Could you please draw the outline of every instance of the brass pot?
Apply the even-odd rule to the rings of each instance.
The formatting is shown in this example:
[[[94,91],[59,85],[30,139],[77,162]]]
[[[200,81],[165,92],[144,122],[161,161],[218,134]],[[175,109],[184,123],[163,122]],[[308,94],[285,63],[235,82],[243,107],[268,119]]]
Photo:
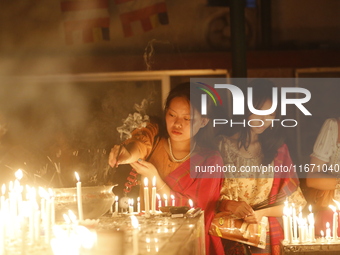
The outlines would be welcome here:
[[[82,187],[82,201],[83,213],[84,219],[96,219],[108,212],[114,202],[115,196],[112,190],[115,185],[106,186],[96,186]],[[78,216],[77,195],[77,191],[75,186],[71,188],[57,188],[53,189],[55,196],[55,212],[57,221],[63,221],[63,214],[67,214],[68,210],[72,210],[74,214]]]

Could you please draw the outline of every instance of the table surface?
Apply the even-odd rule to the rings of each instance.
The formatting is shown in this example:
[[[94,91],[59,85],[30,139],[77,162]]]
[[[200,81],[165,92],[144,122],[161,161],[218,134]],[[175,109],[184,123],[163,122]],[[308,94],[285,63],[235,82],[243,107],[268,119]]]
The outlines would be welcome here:
[[[153,215],[148,218],[143,216],[135,215],[140,223],[137,231],[133,232],[134,230],[131,224],[131,217],[127,214],[122,214],[115,217],[108,215],[101,217],[96,227],[91,230],[97,233],[97,241],[95,247],[90,250],[81,249],[79,254],[71,254],[75,255],[142,255],[146,254],[179,255],[183,254],[188,255],[192,254],[199,255],[205,255],[204,215],[202,211],[198,216],[191,218],[182,217],[180,218],[172,218],[163,214],[159,215]],[[7,247],[5,255],[52,255],[53,253],[50,247],[42,239],[40,243],[33,246],[27,245],[22,246],[21,243],[15,247]],[[138,242],[133,242],[133,234],[138,237]],[[61,255],[68,255],[64,253]]]
[[[139,222],[138,241],[138,254],[160,254],[164,255],[191,254],[205,254],[204,221],[204,215],[202,212],[200,215],[194,218],[173,218],[166,216],[152,216],[149,218],[142,216],[136,216]],[[98,240],[100,241],[101,237],[101,233],[110,230],[117,240],[115,246],[121,245],[119,249],[124,255],[134,254],[132,233],[131,218],[127,215],[123,215],[119,217],[102,217],[97,228]],[[120,241],[124,235],[124,243],[120,242]],[[111,243],[114,243],[111,237]]]

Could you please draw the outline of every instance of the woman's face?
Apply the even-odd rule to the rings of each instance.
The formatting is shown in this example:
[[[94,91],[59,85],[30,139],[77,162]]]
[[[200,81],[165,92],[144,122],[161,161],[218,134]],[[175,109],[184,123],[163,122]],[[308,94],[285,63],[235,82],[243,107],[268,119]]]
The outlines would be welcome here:
[[[166,116],[165,117],[167,130],[171,140],[178,141],[182,141],[189,140],[192,136],[196,135],[200,128],[204,127],[207,123],[209,119],[202,118],[199,112],[195,108],[191,115],[189,102],[185,98],[181,97],[176,97],[172,99],[166,112]]]
[[[251,132],[252,132],[259,135],[260,134],[262,134],[266,129],[272,125],[272,121],[271,120],[275,119],[276,113],[276,112],[271,113],[273,114],[267,115],[259,115],[253,114],[249,116],[248,121],[251,120],[250,125],[254,126],[256,127],[251,127]],[[264,102],[263,106],[259,109],[257,110],[266,110],[270,109],[272,105],[272,101],[268,99]]]

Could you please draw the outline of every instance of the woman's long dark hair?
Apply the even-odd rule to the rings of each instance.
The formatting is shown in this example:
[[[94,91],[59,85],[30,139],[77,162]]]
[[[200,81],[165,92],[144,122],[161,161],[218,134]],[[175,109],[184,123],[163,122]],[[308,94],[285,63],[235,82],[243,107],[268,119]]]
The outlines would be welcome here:
[[[278,148],[282,145],[284,141],[283,136],[283,131],[281,125],[279,121],[275,121],[273,127],[268,127],[263,133],[259,135],[259,140],[261,147],[263,155],[262,163],[267,164],[271,163],[277,154]],[[255,79],[248,84],[248,87],[253,87],[253,105],[255,109],[260,109],[264,104],[268,100],[272,101],[272,88],[274,87],[272,82],[268,80],[264,79]],[[232,128],[232,135],[239,133],[238,142],[238,147],[247,149],[250,144],[250,137],[251,128],[247,124],[248,119],[252,114],[246,106],[245,115],[237,117],[234,119],[240,118],[245,119],[246,123],[245,127],[238,125]],[[275,119],[280,119],[280,105],[278,102]],[[281,97],[278,95],[278,99]]]
[[[165,103],[164,110],[163,124],[166,128],[165,121],[165,116],[168,109],[172,100],[177,97],[181,97],[187,100],[191,107],[195,109],[200,113],[201,111],[201,94],[205,92],[203,92],[197,88],[196,84],[190,84],[190,82],[185,82],[187,83],[182,83],[178,85],[170,91]],[[200,147],[217,148],[213,140],[214,135],[212,121],[210,121],[205,127],[201,128],[195,136],[195,140]],[[208,98],[207,113],[204,117],[211,120],[215,116],[213,115],[220,110],[212,105],[212,103]],[[165,137],[169,137],[169,136],[165,127],[165,133],[161,133]],[[193,113],[192,109],[190,113]]]

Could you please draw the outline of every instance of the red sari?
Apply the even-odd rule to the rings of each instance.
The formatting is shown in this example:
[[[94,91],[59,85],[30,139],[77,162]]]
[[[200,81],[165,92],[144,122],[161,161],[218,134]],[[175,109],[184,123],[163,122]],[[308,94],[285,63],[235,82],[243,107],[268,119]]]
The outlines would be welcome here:
[[[224,251],[220,237],[212,236],[208,234],[209,227],[214,215],[219,198],[221,186],[223,181],[223,174],[195,173],[195,166],[223,166],[223,159],[218,151],[205,148],[197,148],[197,153],[193,154],[189,159],[184,162],[172,162],[166,149],[166,138],[157,138],[159,132],[158,125],[150,122],[145,128],[137,129],[132,133],[132,137],[124,142],[128,147],[131,142],[136,144],[143,158],[153,164],[158,170],[160,176],[167,184],[171,190],[171,194],[175,195],[176,206],[188,206],[188,200],[191,199],[194,203],[194,207],[199,207],[204,210],[205,225],[206,255],[223,255]]]
[[[219,199],[221,186],[223,179],[221,178],[214,178],[208,173],[195,173],[194,166],[214,166],[217,164],[221,166],[223,165],[222,158],[218,152],[207,149],[201,149],[201,151],[193,156],[188,160],[184,162],[176,169],[167,176],[164,180],[171,189],[171,193],[175,196],[176,202],[176,206],[183,206],[188,205],[188,200],[192,199],[195,207],[199,207],[204,210],[206,243],[206,253],[211,255],[215,254],[219,255],[224,253],[224,251],[221,240],[219,237],[209,235],[208,233],[211,222],[215,214],[217,203]]]

